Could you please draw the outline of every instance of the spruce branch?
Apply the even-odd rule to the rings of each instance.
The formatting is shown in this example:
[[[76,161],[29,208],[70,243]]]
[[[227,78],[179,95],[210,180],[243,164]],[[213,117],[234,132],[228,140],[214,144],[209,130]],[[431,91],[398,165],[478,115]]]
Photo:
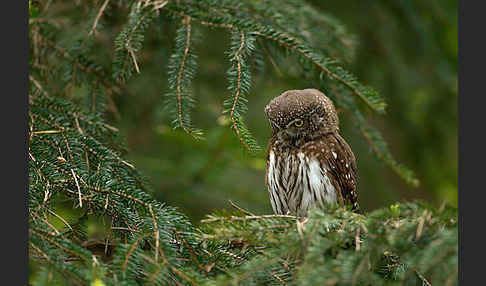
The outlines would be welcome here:
[[[191,94],[190,85],[196,69],[196,57],[193,53],[191,47],[193,39],[191,21],[191,17],[184,17],[182,24],[178,30],[175,40],[175,47],[169,61],[169,91],[166,95],[167,99],[166,104],[166,109],[171,113],[173,120],[174,128],[182,128],[188,134],[194,138],[201,139],[203,134],[201,130],[193,128],[190,115],[190,111],[194,105],[194,100]]]
[[[275,42],[300,56],[325,73],[331,78],[340,83],[366,104],[371,109],[379,113],[384,113],[386,105],[382,98],[373,90],[360,84],[355,77],[338,65],[336,60],[323,57],[310,46],[303,43],[296,38],[291,36],[287,31],[259,23],[250,18],[244,19],[237,18],[230,15],[209,15],[183,5],[176,7],[170,5],[167,9],[167,11],[183,16],[191,16],[191,18],[216,26],[228,28],[236,28],[253,34]]]
[[[233,30],[232,37],[231,49],[229,53],[230,60],[232,64],[231,68],[227,72],[230,85],[229,88],[233,93],[232,97],[224,102],[225,109],[224,113],[229,113],[232,124],[232,127],[235,132],[237,137],[247,150],[248,151],[257,151],[261,150],[256,141],[250,133],[243,121],[242,115],[247,112],[247,107],[245,103],[247,100],[244,96],[248,94],[251,84],[251,77],[250,70],[247,65],[246,61],[250,56],[255,47],[254,46],[255,38],[243,31]]]

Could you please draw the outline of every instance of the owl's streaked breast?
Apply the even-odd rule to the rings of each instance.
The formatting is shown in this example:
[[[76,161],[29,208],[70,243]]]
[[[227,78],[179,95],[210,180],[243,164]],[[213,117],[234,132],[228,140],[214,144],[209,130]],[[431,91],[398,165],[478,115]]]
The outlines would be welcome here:
[[[337,196],[336,191],[328,175],[328,166],[321,164],[317,158],[309,157],[302,152],[290,149],[283,151],[277,152],[270,150],[269,154],[267,176],[266,180],[271,198],[271,202],[274,212],[279,214],[294,213],[300,216],[305,216],[309,208],[316,204],[324,207],[325,203],[337,203]]]

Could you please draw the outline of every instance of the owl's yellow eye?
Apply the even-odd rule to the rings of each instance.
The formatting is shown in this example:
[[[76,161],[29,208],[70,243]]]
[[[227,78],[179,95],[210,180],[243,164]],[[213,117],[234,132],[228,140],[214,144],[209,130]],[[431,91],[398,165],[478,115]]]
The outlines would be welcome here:
[[[294,121],[294,125],[297,127],[301,127],[303,124],[303,120],[299,119],[298,119]]]

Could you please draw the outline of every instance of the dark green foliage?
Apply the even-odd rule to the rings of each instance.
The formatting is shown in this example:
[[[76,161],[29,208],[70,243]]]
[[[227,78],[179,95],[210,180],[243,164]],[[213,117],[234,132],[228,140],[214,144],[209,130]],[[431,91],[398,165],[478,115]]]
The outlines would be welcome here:
[[[155,200],[148,179],[125,157],[127,150],[117,128],[106,122],[106,113],[115,118],[119,115],[115,102],[123,96],[125,85],[135,72],[143,74],[137,60],[147,35],[155,24],[166,23],[169,42],[162,48],[169,51],[168,65],[159,69],[168,72],[168,88],[165,105],[160,107],[172,116],[174,126],[197,138],[202,136],[201,131],[193,127],[190,115],[197,102],[192,88],[198,62],[194,48],[206,39],[196,31],[203,26],[226,29],[231,35],[228,60],[226,100],[221,99],[225,115],[239,140],[251,152],[260,148],[244,122],[252,83],[252,74],[267,69],[269,60],[273,69],[313,82],[333,98],[339,107],[351,112],[353,120],[378,157],[408,182],[416,185],[414,174],[393,159],[382,136],[372,127],[363,114],[384,112],[385,102],[375,91],[359,82],[345,67],[354,54],[354,40],[336,19],[298,1],[255,1],[203,0],[199,1],[143,1],[126,3],[122,1],[99,1],[93,5],[83,3],[77,6],[73,23],[82,33],[73,33],[56,18],[56,10],[45,4],[31,8],[30,35],[31,41],[29,111],[29,246],[31,263],[35,269],[30,281],[34,285],[312,285],[409,285],[422,284],[457,285],[457,211],[447,207],[437,210],[419,203],[399,204],[363,215],[353,213],[344,209],[314,210],[308,219],[303,221],[292,216],[254,215],[244,211],[233,214],[224,212],[210,216],[197,228],[179,210]],[[106,39],[115,44],[110,52],[99,48]],[[111,17],[112,24],[100,25],[101,17]],[[57,9],[73,8],[74,3],[60,3]]]
[[[457,285],[457,213],[451,209],[435,210],[419,203],[394,204],[388,208],[380,209],[366,215],[356,214],[343,209],[330,210],[326,212],[314,210],[308,219],[301,221],[292,218],[273,216],[210,216],[204,229],[209,240],[227,241],[226,246],[234,252],[244,250],[251,254],[247,262],[231,275],[220,276],[210,285],[226,285],[240,282],[244,285],[277,285],[285,281],[293,285],[414,285],[417,283],[444,285]]]

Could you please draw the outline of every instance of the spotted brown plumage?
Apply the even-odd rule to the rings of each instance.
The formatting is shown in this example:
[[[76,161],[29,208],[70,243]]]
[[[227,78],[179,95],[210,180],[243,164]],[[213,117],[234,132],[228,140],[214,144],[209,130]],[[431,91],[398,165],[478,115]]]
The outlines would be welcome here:
[[[266,185],[269,192],[271,205],[275,213],[280,214],[294,213],[300,216],[305,216],[309,208],[315,205],[322,207],[334,203],[349,205],[355,210],[359,209],[356,190],[357,182],[357,171],[355,157],[351,149],[344,139],[339,134],[339,120],[332,101],[321,92],[314,89],[290,90],[273,99],[265,108],[265,112],[270,122],[272,129],[272,135],[267,150]]]

